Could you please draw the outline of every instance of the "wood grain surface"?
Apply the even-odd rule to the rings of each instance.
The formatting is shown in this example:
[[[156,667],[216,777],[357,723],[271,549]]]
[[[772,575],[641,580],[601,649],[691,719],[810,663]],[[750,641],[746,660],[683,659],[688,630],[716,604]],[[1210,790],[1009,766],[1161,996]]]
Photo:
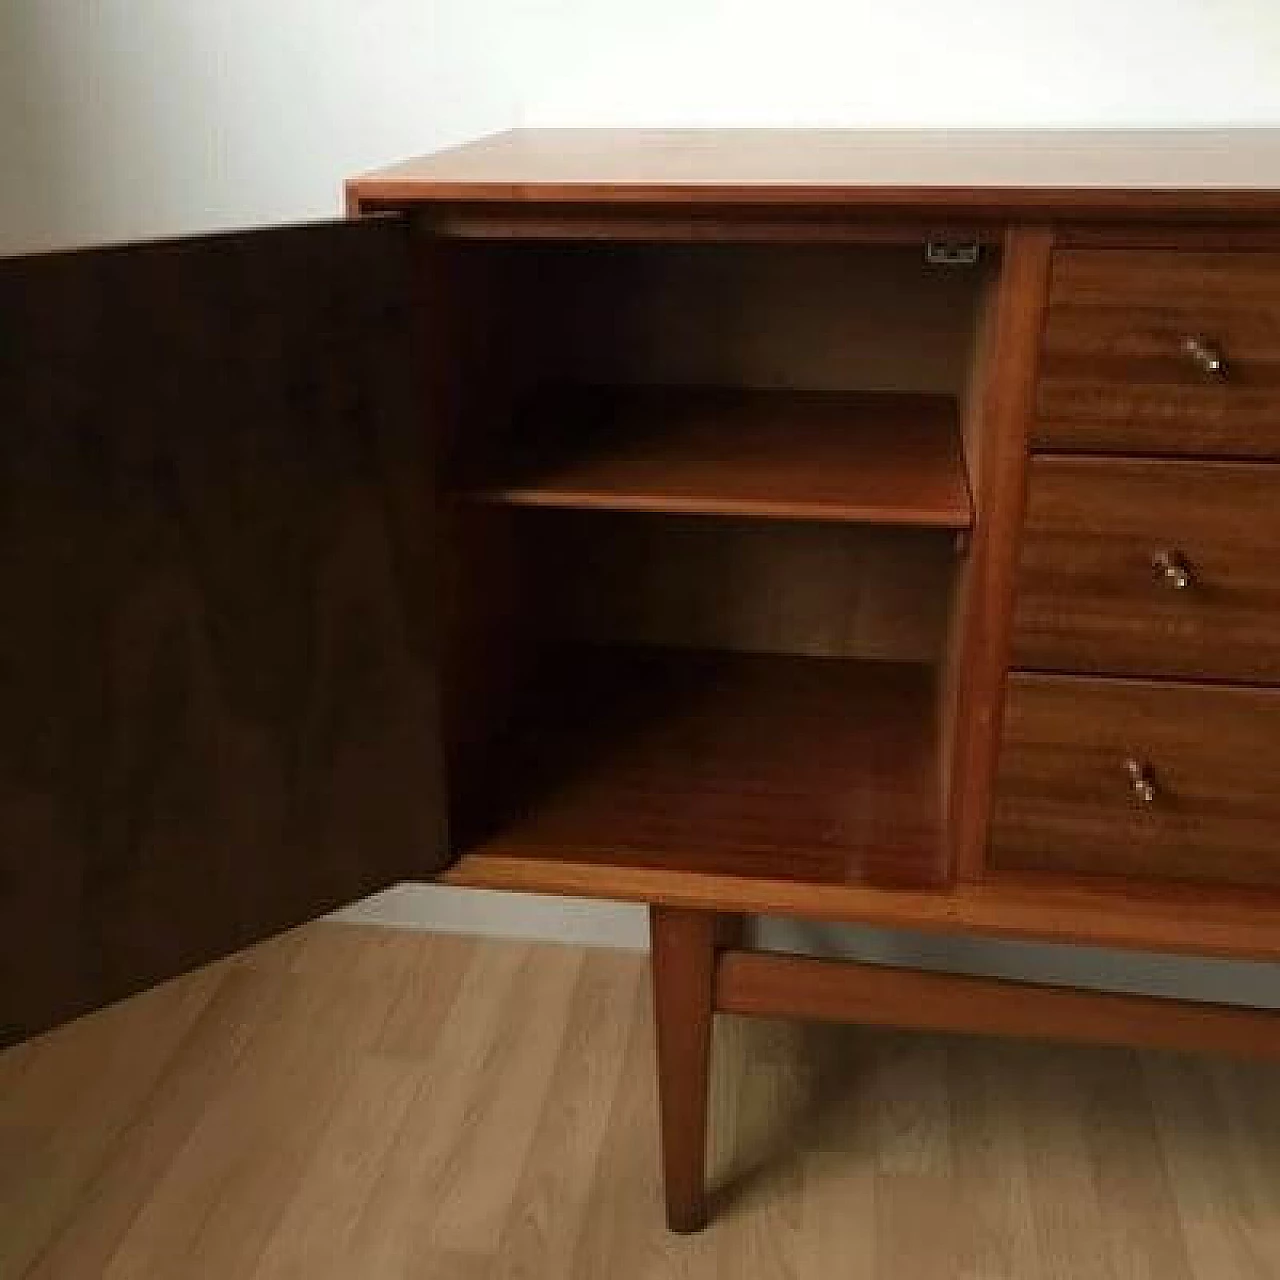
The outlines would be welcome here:
[[[708,1220],[705,1175],[713,1017],[713,989],[717,919],[713,913],[656,908],[650,910],[651,970],[656,1038],[660,1129],[666,1221],[673,1231],[684,1234],[702,1229]]]
[[[974,529],[968,561],[962,574],[950,639],[950,697],[947,703],[948,834],[953,872],[959,879],[973,881],[984,875],[988,825],[1010,648],[1014,585],[1025,492],[1027,444],[1051,262],[1052,234],[1048,227],[1036,226],[1014,229],[1005,241],[1001,272],[977,332],[974,374],[965,412],[966,456],[981,463],[974,477]]]
[[[545,204],[587,202],[824,206],[1034,217],[1068,213],[1076,218],[1155,215],[1178,218],[1274,217],[1280,202],[1276,179],[1280,130],[1092,131],[766,130],[531,129],[509,131],[350,180],[350,199],[367,203],[435,200]]]
[[[938,662],[945,644],[946,614],[958,554],[949,532],[827,522],[635,515],[631,513],[537,511],[518,515],[525,582],[538,592],[537,620],[545,634],[571,641],[926,662]]]
[[[992,829],[991,858],[996,867],[1095,873],[1280,887],[1280,690],[1020,674],[1011,677]],[[1129,762],[1135,762],[1154,790],[1150,801],[1135,793]]]
[[[665,905],[911,929],[940,934],[1088,944],[1124,949],[1271,961],[1280,960],[1277,892],[1215,884],[1103,875],[1075,876],[1061,873],[991,872],[984,881],[955,883],[944,889],[905,889],[883,885],[818,883],[786,877],[744,875],[722,870],[685,870],[675,877],[666,866],[625,862],[606,851],[573,850],[555,858],[540,850],[495,848],[466,852],[442,878],[451,885],[615,899]]]
[[[413,873],[427,875],[445,862],[432,630],[429,470],[411,363],[413,325],[405,227],[390,222],[329,225],[0,263],[0,418],[0,592],[6,615],[0,638],[0,1007],[4,1037],[30,1033]]]
[[[945,878],[939,824],[935,694],[932,670],[918,664],[595,647],[568,648],[544,669],[525,704],[517,709],[458,825],[459,849],[491,856],[570,861],[583,857],[618,866],[660,868],[672,875],[702,872],[819,884],[875,883],[937,886]]]
[[[1271,458],[1280,457],[1280,252],[1216,252],[1191,247],[1176,249],[1058,249],[1055,254],[1032,441],[1037,448],[1084,451]],[[1218,373],[1207,372],[1187,349],[1188,339],[1220,354],[1224,366]]]
[[[1280,680],[1280,471],[1275,465],[1040,456],[1031,460],[1016,593],[1013,660],[1018,666],[1063,671],[1273,682]],[[1172,576],[1185,572],[1188,585],[1178,588]]]
[[[1280,1059],[1280,1010],[1257,1010],[1161,997],[1145,997],[847,961],[731,950],[718,957],[715,978],[716,1011],[770,1017],[788,1017],[927,1030],[941,1030],[1196,1052],[1212,1045],[1213,1052],[1230,1056]]]
[[[998,272],[999,254],[989,248],[972,267],[943,267],[927,262],[923,236],[908,244],[867,246],[609,243],[446,245],[463,261],[499,259],[506,264],[507,287],[498,319],[514,326],[506,351],[536,358],[528,372],[544,383],[607,386],[698,386],[832,392],[891,391],[959,397],[964,387],[971,330],[981,291]]]
[[[483,500],[525,506],[817,520],[952,529],[968,528],[971,512],[954,405],[944,397],[726,389],[597,388],[541,398],[513,435],[508,473],[482,484],[476,495]]]

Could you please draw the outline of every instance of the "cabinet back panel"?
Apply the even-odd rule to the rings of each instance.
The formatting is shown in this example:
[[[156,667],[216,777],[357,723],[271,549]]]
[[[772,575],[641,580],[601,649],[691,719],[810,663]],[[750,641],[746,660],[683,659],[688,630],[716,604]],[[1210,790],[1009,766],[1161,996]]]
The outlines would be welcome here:
[[[516,269],[525,273],[518,294],[531,309],[527,324],[544,342],[543,368],[548,379],[602,383],[644,383],[847,390],[900,390],[960,394],[963,386],[978,295],[989,264],[973,269],[929,266],[922,246],[762,246],[580,245],[526,247]]]
[[[954,555],[948,534],[825,524],[567,513],[526,517],[539,540],[538,591],[548,627],[562,638],[816,656],[936,660],[941,653]]]

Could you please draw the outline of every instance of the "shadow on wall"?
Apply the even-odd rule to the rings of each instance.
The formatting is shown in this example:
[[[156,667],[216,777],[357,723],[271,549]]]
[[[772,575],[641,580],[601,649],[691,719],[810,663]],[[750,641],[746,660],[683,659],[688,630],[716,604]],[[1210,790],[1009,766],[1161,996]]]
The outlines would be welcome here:
[[[0,173],[0,255],[54,246],[66,240],[61,220],[76,199],[71,140],[66,133],[68,121],[58,88],[59,61],[54,36],[56,24],[55,6],[8,2],[0,22]]]
[[[941,936],[768,918],[757,923],[755,943],[767,949],[822,956],[847,957],[901,966],[1106,990],[1117,990],[1164,997],[1280,1009],[1280,965],[1122,952],[1064,944],[1040,944],[976,938]]]

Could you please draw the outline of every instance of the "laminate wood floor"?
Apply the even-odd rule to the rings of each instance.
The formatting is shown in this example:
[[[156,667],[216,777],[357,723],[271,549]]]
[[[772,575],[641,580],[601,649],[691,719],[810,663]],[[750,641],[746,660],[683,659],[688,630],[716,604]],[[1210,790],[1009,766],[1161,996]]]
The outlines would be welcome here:
[[[712,1165],[721,1206],[715,1223],[698,1237],[669,1237],[660,1223],[650,1005],[644,957],[627,953],[488,941],[322,923],[0,1055],[0,1277],[193,1278],[632,1280],[803,1277],[1222,1280],[1280,1278],[1280,1095],[1274,1065],[723,1019],[717,1028]]]

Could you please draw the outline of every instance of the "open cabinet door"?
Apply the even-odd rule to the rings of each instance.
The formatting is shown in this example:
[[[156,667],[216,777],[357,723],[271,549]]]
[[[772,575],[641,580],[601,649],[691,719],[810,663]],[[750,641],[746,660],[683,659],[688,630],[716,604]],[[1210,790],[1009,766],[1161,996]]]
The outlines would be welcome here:
[[[416,407],[408,226],[388,218],[0,261],[0,1039],[11,1042],[393,882],[439,869],[446,855],[433,647],[432,512],[428,431]]]

